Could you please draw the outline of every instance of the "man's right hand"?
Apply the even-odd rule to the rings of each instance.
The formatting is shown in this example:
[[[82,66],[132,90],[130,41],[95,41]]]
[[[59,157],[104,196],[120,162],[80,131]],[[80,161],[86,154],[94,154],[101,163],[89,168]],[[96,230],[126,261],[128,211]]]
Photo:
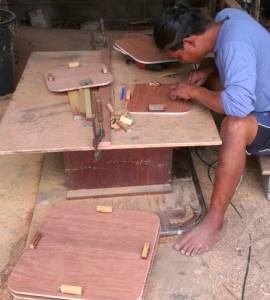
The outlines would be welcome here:
[[[209,72],[206,70],[197,70],[199,71],[194,71],[190,73],[188,78],[187,83],[198,86],[200,86],[204,85],[207,80],[209,76]]]

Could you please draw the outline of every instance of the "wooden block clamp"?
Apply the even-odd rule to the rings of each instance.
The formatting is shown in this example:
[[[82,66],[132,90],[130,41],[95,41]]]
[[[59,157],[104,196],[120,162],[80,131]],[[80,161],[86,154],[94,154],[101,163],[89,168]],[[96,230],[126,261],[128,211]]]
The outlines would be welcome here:
[[[78,286],[65,285],[61,285],[60,288],[59,287],[61,293],[64,294],[78,295],[82,295],[83,290],[82,287]]]

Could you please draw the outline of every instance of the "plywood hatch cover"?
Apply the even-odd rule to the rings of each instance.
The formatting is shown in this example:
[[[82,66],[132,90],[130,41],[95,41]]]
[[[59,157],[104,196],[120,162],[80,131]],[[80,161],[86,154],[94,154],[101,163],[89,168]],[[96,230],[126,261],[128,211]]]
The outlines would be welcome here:
[[[99,213],[87,206],[61,205],[50,211],[40,229],[42,237],[34,250],[27,248],[14,268],[8,280],[8,286],[12,294],[19,297],[25,296],[25,298],[36,297],[55,299],[118,300],[137,300],[142,299],[147,279],[155,253],[159,235],[160,223],[158,216],[152,213],[133,211],[115,210],[111,213]],[[77,296],[60,293],[59,288],[62,284],[82,287],[82,296]],[[150,244],[149,256],[145,259],[141,257],[143,247],[146,242]]]

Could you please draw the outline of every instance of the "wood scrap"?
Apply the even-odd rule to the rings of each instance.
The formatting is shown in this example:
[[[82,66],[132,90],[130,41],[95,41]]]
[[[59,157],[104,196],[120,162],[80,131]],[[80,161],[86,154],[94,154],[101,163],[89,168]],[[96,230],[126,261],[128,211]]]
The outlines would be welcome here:
[[[82,295],[83,290],[82,287],[78,286],[65,285],[61,285],[59,289],[62,294],[79,295],[79,296]]]
[[[96,209],[97,212],[102,213],[112,213],[113,211],[113,210],[112,206],[97,206]]]

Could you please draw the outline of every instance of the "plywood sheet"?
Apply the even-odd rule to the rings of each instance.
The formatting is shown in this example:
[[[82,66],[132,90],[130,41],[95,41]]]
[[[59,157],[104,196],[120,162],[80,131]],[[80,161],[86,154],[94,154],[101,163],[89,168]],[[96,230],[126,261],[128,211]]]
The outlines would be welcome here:
[[[93,189],[114,187],[135,186],[139,186],[165,184],[171,182],[172,154],[172,149],[168,148],[151,148],[149,149],[136,149],[114,150],[109,150],[103,151],[102,159],[95,161],[94,158],[93,151],[66,152],[64,155],[66,180],[66,184],[69,189]]]
[[[45,81],[49,90],[55,92],[61,92],[80,89],[83,88],[88,88],[107,85],[113,81],[113,78],[110,72],[104,73],[102,71],[102,64],[98,63],[93,63],[89,64],[84,64],[77,67],[70,68],[67,66],[62,66],[55,68],[47,70],[44,74]],[[53,78],[53,81],[48,79]]]
[[[159,218],[152,213],[116,210],[109,214],[100,214],[87,207],[62,205],[49,212],[40,230],[43,236],[35,250],[27,249],[14,268],[9,278],[8,286],[12,293],[20,295],[39,296],[60,299],[119,300],[136,300],[142,297],[156,248],[159,234],[160,224]],[[83,287],[83,292],[82,296],[63,295],[58,292],[61,284],[75,285]],[[140,258],[145,241],[150,243],[150,251],[147,259]]]
[[[136,61],[140,63],[147,64],[162,63],[176,61],[176,59],[171,57],[167,54],[158,49],[154,42],[153,37],[141,34],[141,36],[124,37],[115,41],[115,49],[118,50],[118,49],[125,54],[129,55],[131,57]]]
[[[148,84],[136,84],[131,99],[128,103],[127,107],[129,111],[133,113],[162,114],[170,113],[179,114],[185,113],[190,111],[192,107],[192,103],[190,101],[178,100],[173,101],[169,98],[171,85],[169,84],[163,84],[160,86],[151,86]],[[164,112],[150,112],[148,108],[150,104],[163,104],[165,109]]]

